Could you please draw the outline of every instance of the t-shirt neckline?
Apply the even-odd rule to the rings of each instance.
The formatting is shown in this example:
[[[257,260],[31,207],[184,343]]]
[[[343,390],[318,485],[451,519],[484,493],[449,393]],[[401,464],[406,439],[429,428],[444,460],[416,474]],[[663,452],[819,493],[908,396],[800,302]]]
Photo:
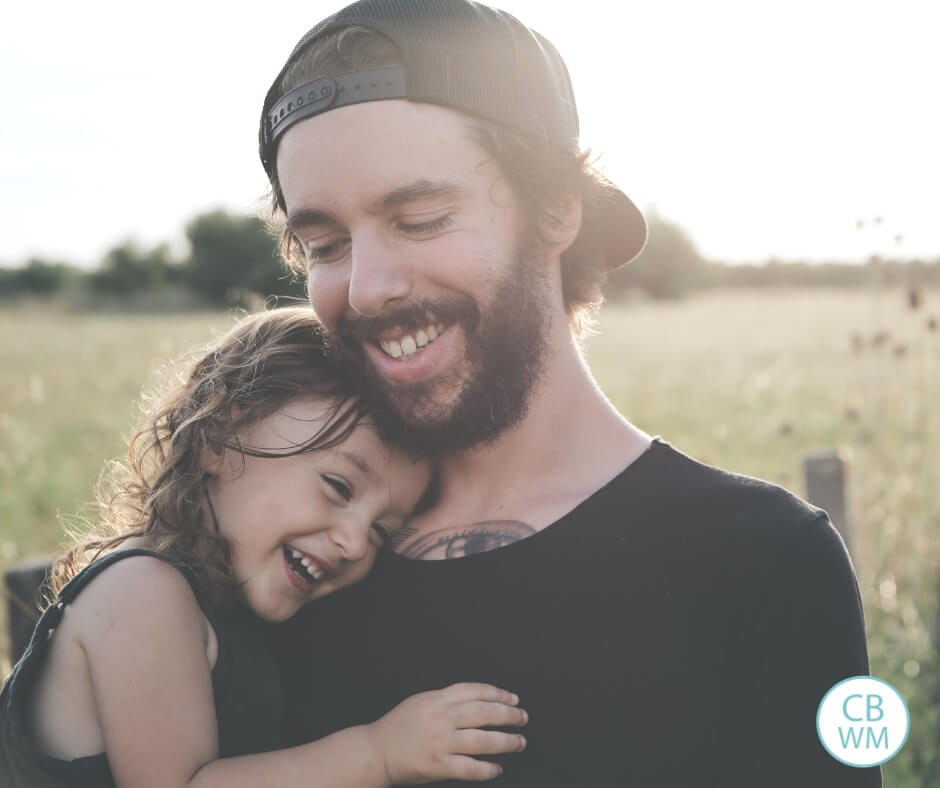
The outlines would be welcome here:
[[[530,536],[495,549],[447,559],[414,559],[389,550],[382,552],[379,559],[382,563],[393,564],[399,567],[414,567],[420,565],[449,565],[463,564],[477,561],[500,560],[513,554],[518,550],[536,549],[544,540],[553,538],[561,531],[565,530],[566,524],[576,520],[583,509],[595,502],[608,490],[623,483],[626,477],[631,477],[640,473],[646,466],[654,460],[659,451],[671,448],[670,444],[657,435],[651,439],[646,449],[613,477],[594,492],[556,520]]]

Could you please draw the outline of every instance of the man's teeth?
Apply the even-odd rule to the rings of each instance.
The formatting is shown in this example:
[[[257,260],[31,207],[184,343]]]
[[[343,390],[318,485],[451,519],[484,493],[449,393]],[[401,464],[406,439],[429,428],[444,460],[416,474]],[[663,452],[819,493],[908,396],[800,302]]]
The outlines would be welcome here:
[[[306,571],[313,579],[318,580],[322,579],[324,573],[311,564],[308,558],[298,551],[291,548],[291,552],[294,559],[298,560],[302,564]]]
[[[444,329],[444,323],[429,325],[425,329],[419,330],[414,334],[406,334],[399,340],[384,340],[379,342],[380,346],[385,353],[393,358],[406,358],[416,353],[418,349],[423,347],[437,339]]]

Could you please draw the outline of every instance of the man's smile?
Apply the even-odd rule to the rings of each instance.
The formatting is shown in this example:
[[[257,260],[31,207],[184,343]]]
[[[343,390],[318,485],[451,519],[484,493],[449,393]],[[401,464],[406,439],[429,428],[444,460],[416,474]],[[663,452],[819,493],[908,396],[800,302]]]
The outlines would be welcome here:
[[[453,296],[446,299],[418,302],[400,307],[393,312],[377,317],[352,316],[341,319],[337,331],[338,344],[354,359],[358,357],[380,378],[391,384],[416,383],[439,374],[458,365],[466,349],[460,338],[469,336],[479,323],[479,311],[473,300],[466,296]]]
[[[444,321],[438,321],[412,332],[407,333],[397,332],[387,332],[385,336],[377,341],[384,353],[394,359],[407,359],[414,355],[420,349],[435,341],[445,329]]]
[[[461,351],[458,340],[463,332],[455,330],[456,325],[438,321],[416,330],[393,329],[383,332],[378,338],[360,340],[362,348],[378,374],[390,383],[399,384],[413,383],[432,377],[459,361],[458,356]]]

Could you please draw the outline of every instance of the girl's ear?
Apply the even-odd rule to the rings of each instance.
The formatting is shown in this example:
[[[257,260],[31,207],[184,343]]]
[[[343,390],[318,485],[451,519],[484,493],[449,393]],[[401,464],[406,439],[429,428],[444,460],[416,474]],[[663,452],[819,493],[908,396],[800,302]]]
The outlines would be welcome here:
[[[224,445],[220,443],[212,443],[204,448],[202,455],[202,466],[204,471],[210,475],[218,475],[222,469],[226,453],[226,449]]]
[[[230,412],[230,419],[228,423],[224,423],[221,419],[209,426],[206,437],[208,442],[203,450],[202,465],[205,472],[210,475],[218,475],[222,470],[227,450],[226,446],[227,438],[232,434],[231,425],[236,422],[241,413],[237,405],[232,405]]]

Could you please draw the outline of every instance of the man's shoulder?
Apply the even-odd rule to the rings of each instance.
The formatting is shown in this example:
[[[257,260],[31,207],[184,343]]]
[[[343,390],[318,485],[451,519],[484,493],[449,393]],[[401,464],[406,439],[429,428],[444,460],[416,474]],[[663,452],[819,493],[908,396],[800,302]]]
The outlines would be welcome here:
[[[730,471],[695,459],[657,438],[644,455],[594,497],[609,511],[620,510],[635,522],[646,521],[649,527],[663,528],[677,536],[704,536],[749,542],[764,540],[774,543],[788,542],[816,521],[826,520],[826,513],[779,485],[743,474]]]
[[[595,513],[612,562],[636,554],[675,591],[682,586],[700,596],[707,587],[729,617],[745,613],[774,589],[791,589],[799,576],[804,584],[810,572],[817,588],[824,585],[823,577],[836,577],[848,587],[852,569],[844,543],[825,512],[778,485],[701,462],[660,441],[655,441],[640,463],[628,469],[610,484],[607,496],[598,494]],[[745,588],[750,601],[737,598]]]

